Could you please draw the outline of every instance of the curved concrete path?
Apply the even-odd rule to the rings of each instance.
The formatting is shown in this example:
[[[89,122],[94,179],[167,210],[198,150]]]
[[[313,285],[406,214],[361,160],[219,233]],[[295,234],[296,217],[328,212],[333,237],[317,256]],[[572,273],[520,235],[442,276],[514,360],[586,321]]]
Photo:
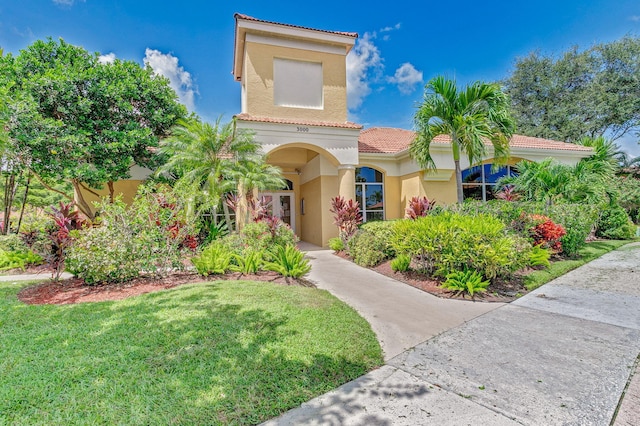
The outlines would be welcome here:
[[[440,298],[365,268],[360,267],[351,262],[334,255],[331,250],[327,250],[305,243],[300,243],[300,249],[306,252],[313,268],[307,278],[316,284],[318,288],[327,290],[355,309],[369,322],[377,336],[384,353],[385,361],[390,359],[426,340],[476,317],[498,308],[504,304],[454,300]]]
[[[426,338],[445,329],[448,323],[442,322],[452,311],[461,324],[431,338],[387,361],[385,366],[265,423],[269,425],[480,425],[640,425],[640,410],[634,402],[640,398],[640,377],[633,375],[640,350],[640,242],[624,247],[571,272],[512,303],[469,320],[462,311],[484,306],[480,303],[468,304],[460,310],[422,296],[372,272],[356,271],[355,266],[334,257],[327,251],[309,251],[315,271],[311,278],[357,309],[369,321],[381,340],[387,356],[420,339],[422,329],[431,329]],[[620,400],[626,387],[627,395]]]

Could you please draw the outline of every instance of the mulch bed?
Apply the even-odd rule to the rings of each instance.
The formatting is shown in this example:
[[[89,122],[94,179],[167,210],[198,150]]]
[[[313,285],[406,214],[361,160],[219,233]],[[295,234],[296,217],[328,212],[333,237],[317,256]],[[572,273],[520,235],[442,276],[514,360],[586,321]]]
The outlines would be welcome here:
[[[386,261],[370,269],[379,273],[439,297],[463,300],[471,300],[470,296],[463,294],[459,294],[445,289],[441,287],[442,281],[424,275],[413,270],[405,272],[394,272],[390,265],[391,261]],[[493,282],[485,293],[476,294],[473,300],[484,302],[510,302],[527,293],[528,292],[522,283],[522,277],[516,276],[513,280]],[[339,256],[349,260],[351,259],[342,253]]]
[[[123,283],[115,284],[87,285],[82,279],[76,278],[57,281],[49,281],[25,288],[18,293],[18,298],[26,304],[66,304],[121,300],[130,297],[171,288],[190,283],[229,280],[245,280],[270,282],[283,285],[290,285],[310,287],[315,287],[312,283],[303,279],[286,278],[274,272],[261,272],[257,274],[249,274],[231,273],[224,275],[203,277],[194,273],[180,272],[162,278],[144,277]],[[37,273],[27,269],[26,273]]]

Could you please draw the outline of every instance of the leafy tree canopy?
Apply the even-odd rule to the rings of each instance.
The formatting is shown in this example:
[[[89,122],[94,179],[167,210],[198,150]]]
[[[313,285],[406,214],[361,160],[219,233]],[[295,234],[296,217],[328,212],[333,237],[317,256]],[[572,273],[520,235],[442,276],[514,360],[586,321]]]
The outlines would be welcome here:
[[[513,74],[504,82],[505,88],[511,99],[513,112],[519,132],[527,135],[564,141],[575,142],[585,136],[594,137],[604,135],[615,140],[626,134],[640,129],[640,37],[625,37],[620,40],[605,44],[599,44],[583,51],[574,48],[557,58],[535,52],[517,60]]]
[[[165,78],[154,74],[150,68],[144,68],[133,62],[117,60],[111,63],[100,63],[97,53],[91,54],[84,49],[62,41],[49,40],[37,41],[15,57],[9,56],[0,59],[0,83],[9,89],[9,135],[14,152],[22,164],[32,171],[43,181],[65,180],[71,183],[78,194],[85,185],[99,189],[106,183],[128,178],[130,167],[135,164],[150,167],[154,156],[148,149],[158,145],[159,138],[167,134],[172,125],[186,114],[186,110],[177,100],[177,96]],[[87,215],[92,216],[88,205],[80,196],[77,206]]]

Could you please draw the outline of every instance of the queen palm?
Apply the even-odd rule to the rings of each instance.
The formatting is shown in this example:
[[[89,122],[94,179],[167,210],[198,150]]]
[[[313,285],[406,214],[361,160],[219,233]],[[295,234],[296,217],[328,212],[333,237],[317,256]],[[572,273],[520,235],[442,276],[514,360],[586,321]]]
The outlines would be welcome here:
[[[462,179],[460,164],[461,154],[466,154],[470,164],[477,164],[487,155],[486,141],[490,141],[493,146],[494,164],[505,163],[509,156],[509,140],[515,128],[515,123],[510,114],[508,97],[503,93],[498,85],[479,82],[472,83],[459,91],[455,81],[439,76],[433,79],[426,85],[424,99],[414,117],[416,137],[410,146],[410,153],[419,165],[426,169],[435,169],[435,164],[430,153],[430,144],[436,136],[442,134],[450,136],[456,179],[458,204],[463,202]]]

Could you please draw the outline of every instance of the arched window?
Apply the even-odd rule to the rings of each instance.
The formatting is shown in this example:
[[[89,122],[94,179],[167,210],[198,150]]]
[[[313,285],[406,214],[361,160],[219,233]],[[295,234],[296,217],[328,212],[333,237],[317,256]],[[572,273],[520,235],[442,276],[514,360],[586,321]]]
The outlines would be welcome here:
[[[382,172],[369,167],[364,167],[360,168],[356,168],[356,201],[359,203],[363,221],[384,220],[384,189],[383,176]]]
[[[494,193],[494,186],[500,178],[514,175],[515,173],[510,166],[500,166],[492,170],[493,164],[482,164],[462,171],[462,182],[464,198],[476,199],[486,201],[495,198]]]

